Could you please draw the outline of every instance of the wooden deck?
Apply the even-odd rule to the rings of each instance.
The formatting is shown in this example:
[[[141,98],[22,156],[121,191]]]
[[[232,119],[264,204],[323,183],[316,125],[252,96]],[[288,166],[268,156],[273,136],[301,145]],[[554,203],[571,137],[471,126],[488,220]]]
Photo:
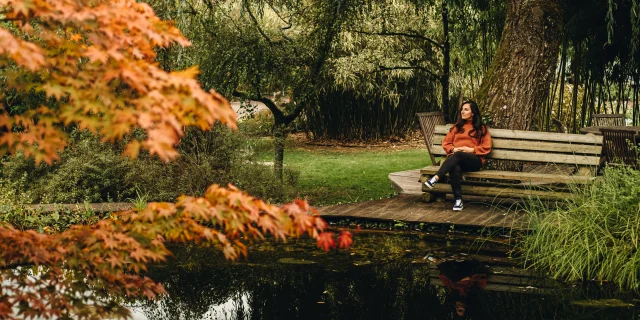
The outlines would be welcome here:
[[[483,227],[500,227],[522,229],[523,227],[521,216],[513,212],[508,212],[507,208],[482,203],[466,202],[463,212],[452,212],[452,201],[425,203],[421,202],[420,195],[410,194],[400,194],[393,198],[377,200],[353,204],[336,205],[319,208],[320,214],[325,217],[348,217],[406,221],[407,222],[419,222],[437,224],[450,224]]]
[[[491,204],[486,202],[474,201],[474,197],[465,197],[465,207],[463,211],[457,212],[452,211],[452,201],[425,203],[421,202],[421,186],[418,180],[420,176],[420,169],[389,173],[392,187],[398,192],[398,196],[391,198],[358,203],[328,206],[317,208],[321,215],[327,217],[349,217],[429,223],[434,224],[450,224],[483,227],[500,227],[520,229],[524,228],[522,219],[523,215],[508,209],[510,207]],[[40,212],[63,211],[82,211],[87,209],[84,204],[47,204],[43,205],[29,205],[30,209]],[[92,203],[87,206],[94,212],[106,212],[133,209],[133,203]]]
[[[319,208],[321,215],[328,217],[349,217],[407,221],[408,222],[419,222],[437,224],[450,224],[483,227],[500,227],[520,229],[524,228],[524,222],[523,215],[513,211],[507,206],[475,201],[470,197],[465,202],[464,210],[460,212],[453,212],[452,207],[452,201],[425,203],[421,202],[421,186],[418,180],[420,176],[420,169],[389,173],[392,187],[400,194],[393,198],[377,200],[353,204],[336,205]]]

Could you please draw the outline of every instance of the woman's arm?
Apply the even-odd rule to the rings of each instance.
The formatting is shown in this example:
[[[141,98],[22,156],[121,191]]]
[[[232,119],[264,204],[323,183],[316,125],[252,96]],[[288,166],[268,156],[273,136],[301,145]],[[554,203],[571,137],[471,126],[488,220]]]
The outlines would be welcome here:
[[[475,153],[475,149],[472,147],[462,146],[464,147],[454,147],[452,151],[453,153],[462,151],[460,152],[471,153]]]
[[[490,153],[492,148],[492,140],[489,132],[487,128],[487,132],[482,138],[482,140],[480,144],[472,148],[473,149],[473,153],[479,156],[484,156]]]
[[[453,153],[454,146],[453,145],[454,138],[455,132],[454,134],[455,127],[452,127],[443,140],[442,145],[442,146],[444,150],[447,154]]]

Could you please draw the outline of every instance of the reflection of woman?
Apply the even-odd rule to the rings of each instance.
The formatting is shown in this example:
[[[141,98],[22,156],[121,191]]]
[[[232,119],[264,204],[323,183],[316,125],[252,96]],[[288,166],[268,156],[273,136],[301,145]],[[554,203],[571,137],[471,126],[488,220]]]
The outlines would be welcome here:
[[[442,142],[442,146],[447,154],[447,158],[435,175],[424,183],[429,188],[433,188],[437,181],[442,177],[448,173],[450,178],[450,183],[455,200],[453,210],[456,211],[461,211],[463,207],[461,187],[461,174],[464,172],[470,172],[479,170],[484,163],[484,157],[491,151],[492,143],[490,135],[487,128],[482,121],[482,117],[477,104],[473,101],[464,101],[461,107],[458,121],[451,129]]]
[[[470,296],[477,293],[485,288],[487,281],[487,268],[478,261],[472,260],[459,262],[455,261],[446,261],[437,265],[440,272],[438,276],[455,302],[455,310],[457,315],[461,317],[469,314],[468,310],[470,305]]]

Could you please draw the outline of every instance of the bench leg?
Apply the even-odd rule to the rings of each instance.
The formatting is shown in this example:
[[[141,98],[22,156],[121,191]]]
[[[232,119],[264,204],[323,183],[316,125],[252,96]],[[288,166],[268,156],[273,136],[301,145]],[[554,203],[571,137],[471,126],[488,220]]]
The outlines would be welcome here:
[[[439,193],[423,192],[421,196],[421,201],[425,203],[429,203],[434,201],[439,202],[444,202],[446,198],[446,194],[444,193]]]
[[[424,203],[429,203],[431,202],[436,199],[433,197],[431,193],[427,192],[423,192],[421,196],[421,201]]]

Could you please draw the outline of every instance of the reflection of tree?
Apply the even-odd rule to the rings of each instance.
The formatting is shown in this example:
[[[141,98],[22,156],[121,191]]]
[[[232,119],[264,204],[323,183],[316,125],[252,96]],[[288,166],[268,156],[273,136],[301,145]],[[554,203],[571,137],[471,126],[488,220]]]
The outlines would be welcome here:
[[[189,270],[172,266],[166,266],[152,269],[150,273],[154,280],[161,282],[167,291],[168,295],[159,301],[151,302],[145,305],[144,311],[149,319],[202,319],[211,306],[220,304],[235,298],[242,277],[229,268],[218,268],[212,269],[199,267],[195,269]]]
[[[438,305],[437,298],[429,285],[429,269],[425,266],[416,266],[405,263],[394,262],[381,265],[357,266],[349,268],[346,272],[333,274],[331,281],[333,293],[328,318],[361,319],[405,319],[417,316],[424,318],[434,314],[433,319],[437,319],[438,310],[428,303],[434,302]]]
[[[275,318],[292,319],[307,318],[340,319],[405,319],[420,315],[423,319],[426,314],[433,315],[432,319],[441,319],[429,301],[439,305],[438,299],[429,285],[429,270],[427,266],[417,266],[404,263],[390,263],[381,265],[354,266],[340,271],[329,270],[317,265],[301,265],[279,264],[254,270],[246,283],[244,288],[251,294],[250,304],[252,312],[251,319],[271,319]]]
[[[245,286],[251,297],[249,301],[252,312],[251,319],[298,319],[312,317],[325,313],[325,305],[317,303],[322,300],[325,282],[322,269],[316,265],[300,264],[301,265],[276,263],[274,266],[259,268],[254,272]]]
[[[150,270],[149,276],[165,285],[169,296],[159,302],[145,305],[144,312],[151,319],[204,319],[213,306],[225,305],[225,309],[213,316],[225,319],[446,319],[455,319],[454,298],[445,288],[430,285],[431,270],[425,264],[414,264],[397,257],[391,262],[380,264],[350,262],[341,264],[315,263],[300,259],[284,259],[276,260],[278,255],[302,256],[300,252],[282,251],[251,255],[251,263],[227,263],[219,254],[215,255],[208,250],[172,249],[176,254],[176,259],[164,265]],[[600,288],[594,291],[563,291],[559,294],[553,293],[538,294],[479,290],[471,294],[469,300],[469,312],[466,319],[578,319],[611,319],[632,317],[633,310],[604,311],[600,310],[583,310],[570,304],[571,300],[592,297],[601,299],[615,297],[611,294],[602,294]],[[336,255],[324,255],[337,260],[342,257]]]
[[[336,318],[357,319],[386,318],[409,318],[413,315],[435,314],[433,305],[438,305],[438,299],[429,285],[429,269],[425,266],[414,266],[404,263],[392,263],[381,265],[355,266],[339,271],[328,270],[316,264],[293,264],[277,262],[265,265],[223,264],[189,269],[172,265],[152,269],[149,275],[155,280],[163,282],[169,295],[159,302],[145,305],[144,312],[151,319],[201,319],[212,306],[232,300],[236,303],[230,319],[256,319]],[[248,296],[249,310],[243,310],[240,291]]]

